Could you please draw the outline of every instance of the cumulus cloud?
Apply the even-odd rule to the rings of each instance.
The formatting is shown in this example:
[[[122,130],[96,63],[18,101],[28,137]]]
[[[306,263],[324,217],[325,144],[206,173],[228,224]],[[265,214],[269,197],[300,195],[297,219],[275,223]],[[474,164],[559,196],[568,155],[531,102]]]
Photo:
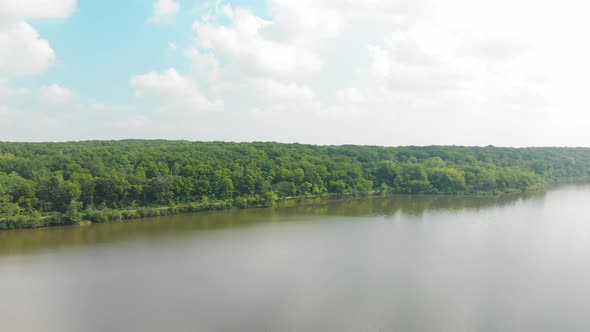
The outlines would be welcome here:
[[[69,16],[76,10],[76,0],[4,0],[0,2],[0,18],[20,20],[24,19],[39,18],[64,18]]]
[[[54,84],[46,86],[42,86],[39,91],[39,95],[41,100],[45,103],[49,105],[59,106],[63,106],[69,104],[72,99],[74,95],[73,91],[67,88],[62,87],[57,84]]]
[[[362,27],[362,29],[375,28],[381,31],[395,29],[399,29],[412,24],[419,18],[430,12],[431,8],[430,0],[415,0],[411,1],[403,0],[306,0],[293,1],[286,0],[268,0],[269,7],[278,28],[287,39],[309,45],[316,45],[327,40],[337,38],[354,28]]]
[[[220,64],[218,59],[214,55],[205,53],[194,47],[192,47],[184,53],[190,60],[192,65],[193,71],[196,75],[200,77],[204,77],[210,79],[214,79],[218,77]]]
[[[38,74],[46,70],[49,66],[55,62],[56,56],[54,51],[47,40],[41,38],[36,30],[26,22],[20,20],[20,22],[0,24],[0,73],[7,75],[14,76]]]
[[[235,9],[226,4],[223,12],[224,16],[232,22],[229,26],[205,20],[194,22],[193,28],[196,33],[196,38],[199,48],[213,50],[221,55],[229,57],[243,65],[270,76],[297,76],[319,72],[321,68],[321,61],[318,55],[306,48],[293,43],[289,43],[267,37],[264,31],[274,24],[255,15],[250,11],[239,7]]]
[[[161,23],[169,20],[179,12],[180,6],[177,1],[173,0],[157,0],[153,6],[153,14],[148,20],[149,23]]]
[[[351,132],[359,133],[359,142],[378,144],[500,144],[513,140],[525,144],[534,137],[541,138],[553,122],[558,107],[566,107],[568,97],[573,95],[583,75],[574,71],[575,66],[554,61],[564,56],[552,47],[557,45],[569,48],[576,44],[560,41],[560,35],[572,27],[566,23],[568,16],[562,16],[561,27],[545,24],[553,11],[547,3],[535,5],[535,13],[531,13],[529,2],[514,4],[507,0],[499,0],[501,4],[467,0],[370,0],[304,0],[298,1],[268,0],[269,16],[263,19],[244,8],[217,6],[215,11],[194,23],[195,43],[187,54],[193,63],[195,75],[215,72],[215,86],[230,87],[220,92],[220,97],[240,98],[240,91],[247,95],[243,107],[271,121],[271,112],[282,112],[272,127],[281,127],[278,123],[288,117],[285,112],[297,113],[296,119],[318,123],[318,116],[334,127],[322,128],[332,137],[352,136]],[[378,124],[404,123],[403,129],[376,131],[370,118],[384,119]],[[527,123],[529,135],[516,136],[522,123]],[[303,141],[307,138],[300,130],[282,126],[283,132],[299,132]],[[581,62],[587,51],[567,54]],[[423,130],[416,130],[419,123]],[[569,11],[575,17],[584,18]]]
[[[191,112],[210,111],[222,110],[224,105],[222,100],[211,100],[206,97],[192,78],[179,74],[174,68],[170,68],[162,73],[152,72],[140,75],[132,76],[131,83],[138,96],[151,96],[159,99],[164,110],[178,110]]]
[[[76,10],[76,0],[5,0],[0,2],[0,99],[27,94],[27,89],[10,87],[9,80],[14,77],[40,74],[49,68],[56,60],[56,54],[47,40],[42,38],[36,29],[31,26],[26,20],[44,18],[64,18],[69,16]],[[4,124],[14,123],[20,113],[0,105],[0,122]],[[47,95],[51,101],[57,101],[56,97],[51,94],[52,87],[48,87]],[[41,93],[43,100],[45,93]],[[37,120],[26,122],[33,123]]]
[[[162,113],[135,115],[123,121],[126,128],[162,128],[157,132],[167,137],[210,139],[303,141],[312,143],[417,144],[569,145],[590,140],[586,83],[590,68],[586,65],[590,50],[584,41],[588,25],[585,15],[589,5],[576,0],[564,0],[556,11],[555,3],[547,1],[422,0],[266,0],[267,8],[240,8],[248,5],[224,5],[222,1],[213,1],[203,10],[212,10],[193,22],[194,41],[189,45],[169,45],[183,51],[192,69],[183,75],[174,69],[144,73],[131,78],[131,84],[140,100],[155,101],[158,110],[183,111],[195,120],[180,124],[182,116],[166,118]],[[48,42],[25,21],[40,16],[43,6],[22,6],[14,0],[12,8],[0,3],[0,78],[40,73],[57,60]],[[153,22],[164,22],[178,11],[174,1],[157,1],[154,8]],[[45,12],[44,17],[69,16],[75,8],[65,0],[55,0],[56,13]],[[0,95],[14,95],[17,90],[0,81]],[[227,112],[198,113],[202,111],[222,109]],[[186,127],[182,133],[175,129],[182,125]],[[168,127],[159,126],[169,119]]]
[[[57,138],[65,132],[61,130],[65,119],[64,114],[57,113],[48,114],[42,111],[35,111],[24,99],[18,100],[9,100],[10,97],[21,96],[30,93],[28,89],[14,87],[11,80],[17,77],[41,74],[57,61],[57,57],[48,40],[44,39],[34,27],[26,21],[37,19],[60,19],[65,18],[73,14],[76,8],[76,0],[5,0],[0,2],[0,101],[6,105],[0,105],[0,127],[4,129],[3,134],[5,139],[26,141],[47,139],[49,136],[35,137],[30,134],[36,132],[49,133],[46,129],[51,129]],[[69,102],[73,95],[71,90],[53,84],[39,88],[39,99],[53,105],[63,105]]]
[[[410,93],[442,92],[456,89],[460,89],[481,78],[486,66],[476,59],[465,56],[460,56],[454,53],[456,40],[432,27],[416,26],[410,30],[403,32],[397,32],[385,38],[381,46],[369,44],[367,48],[369,59],[368,73],[375,81],[392,90],[402,93]]]
[[[43,39],[35,29],[24,20],[38,18],[63,18],[72,14],[76,7],[76,0],[6,0],[0,2],[0,74],[14,76],[38,74],[46,70],[56,59],[56,55],[47,40]]]

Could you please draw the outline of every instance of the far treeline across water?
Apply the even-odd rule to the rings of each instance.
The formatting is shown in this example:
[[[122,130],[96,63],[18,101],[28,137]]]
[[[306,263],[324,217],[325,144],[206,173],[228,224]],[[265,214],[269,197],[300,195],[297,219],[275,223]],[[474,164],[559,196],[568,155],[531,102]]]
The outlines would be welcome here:
[[[270,143],[239,143],[148,140],[125,140],[121,141],[95,141],[56,143],[0,143],[0,229],[28,228],[134,218],[226,208],[268,207],[285,198],[384,194],[389,193],[418,194],[491,194],[540,190],[553,183],[565,181],[581,181],[590,175],[590,148],[518,148],[435,146],[420,147],[334,146]]]

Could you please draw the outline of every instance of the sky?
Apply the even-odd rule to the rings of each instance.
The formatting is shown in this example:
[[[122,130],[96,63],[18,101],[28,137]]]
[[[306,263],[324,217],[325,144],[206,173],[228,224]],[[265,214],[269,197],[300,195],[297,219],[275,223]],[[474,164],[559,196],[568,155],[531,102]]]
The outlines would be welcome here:
[[[414,145],[590,146],[590,103],[588,99],[590,46],[587,40],[589,4],[585,1],[509,0],[210,0],[0,0],[0,141],[58,141],[137,138],[182,139],[196,141],[271,141],[319,144]]]

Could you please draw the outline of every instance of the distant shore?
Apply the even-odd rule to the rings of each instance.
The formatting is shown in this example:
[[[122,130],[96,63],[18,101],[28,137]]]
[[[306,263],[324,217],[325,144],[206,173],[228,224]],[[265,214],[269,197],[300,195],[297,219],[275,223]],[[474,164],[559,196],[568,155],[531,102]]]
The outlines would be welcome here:
[[[496,147],[424,146],[390,147],[345,145],[341,146],[327,146],[265,142],[244,143],[149,140],[123,140],[52,143],[20,143],[0,142],[0,229],[34,228],[46,226],[71,225],[184,213],[235,208],[271,207],[286,202],[317,197],[346,197],[397,194],[491,195],[543,190],[552,184],[571,180],[582,181],[590,175],[590,148],[500,148]]]

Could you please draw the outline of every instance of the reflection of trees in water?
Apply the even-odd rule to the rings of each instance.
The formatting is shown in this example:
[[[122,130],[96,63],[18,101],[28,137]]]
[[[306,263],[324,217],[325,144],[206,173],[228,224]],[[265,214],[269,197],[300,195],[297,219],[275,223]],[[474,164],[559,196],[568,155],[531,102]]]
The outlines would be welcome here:
[[[147,218],[136,220],[129,220],[118,222],[111,222],[81,226],[72,226],[50,227],[35,229],[26,229],[6,231],[0,231],[0,254],[15,254],[38,250],[85,246],[117,241],[137,237],[151,237],[172,235],[177,236],[184,233],[189,234],[195,231],[201,231],[239,227],[245,227],[262,222],[267,222],[272,219],[243,215],[244,210],[233,210],[231,211],[212,211],[190,214]]]
[[[535,193],[511,194],[506,194],[495,196],[462,196],[440,195],[396,195],[385,197],[359,199],[337,200],[324,201],[301,205],[296,207],[286,208],[302,214],[347,216],[380,215],[390,216],[399,213],[412,216],[420,216],[426,212],[439,210],[458,211],[469,209],[474,210],[505,206],[512,206],[522,202],[537,202],[542,204],[545,198],[546,192],[533,192]]]
[[[176,240],[181,241],[181,234],[191,235],[195,232],[229,228],[244,227],[265,223],[312,220],[317,220],[316,216],[354,216],[377,215],[392,216],[398,213],[409,216],[420,216],[429,211],[445,210],[449,211],[474,210],[513,205],[523,202],[538,202],[542,205],[546,193],[529,193],[494,196],[455,196],[433,195],[397,195],[386,197],[334,200],[330,199],[301,202],[291,201],[287,206],[270,209],[254,209],[223,211],[212,211],[186,215],[179,215],[83,226],[54,227],[30,230],[0,231],[0,254],[22,253],[63,247],[68,248],[93,245],[138,237],[150,237],[174,235]]]

